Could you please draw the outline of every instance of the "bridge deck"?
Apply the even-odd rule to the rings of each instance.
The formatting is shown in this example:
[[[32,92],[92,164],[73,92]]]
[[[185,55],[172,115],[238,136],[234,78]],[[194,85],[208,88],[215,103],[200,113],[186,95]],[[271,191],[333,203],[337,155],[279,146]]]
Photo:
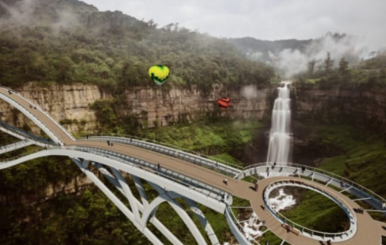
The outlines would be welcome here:
[[[67,146],[77,146],[94,147],[109,150],[139,158],[162,166],[218,188],[238,197],[249,200],[254,210],[259,218],[264,221],[268,229],[284,240],[293,245],[321,245],[318,241],[301,235],[297,236],[292,233],[288,233],[281,227],[281,223],[266,209],[262,210],[259,205],[264,205],[263,196],[263,190],[272,182],[282,179],[292,179],[289,177],[280,177],[268,178],[260,181],[258,191],[256,192],[250,188],[253,184],[243,181],[228,178],[228,185],[224,184],[223,181],[227,176],[211,170],[176,158],[133,146],[118,143],[114,143],[114,146],[108,146],[106,141],[74,141],[57,125],[48,117],[37,109],[31,108],[30,104],[15,94],[9,94],[7,89],[0,87],[0,92],[16,101],[35,116],[44,124]],[[353,238],[347,241],[339,242],[333,242],[333,244],[350,245],[379,245],[381,241],[381,234],[386,236],[386,231],[383,230],[381,226],[386,224],[373,220],[367,212],[363,214],[358,214],[357,217],[358,228],[356,233]],[[343,199],[355,209],[360,206],[342,194],[323,185],[302,179],[305,182],[316,187]]]

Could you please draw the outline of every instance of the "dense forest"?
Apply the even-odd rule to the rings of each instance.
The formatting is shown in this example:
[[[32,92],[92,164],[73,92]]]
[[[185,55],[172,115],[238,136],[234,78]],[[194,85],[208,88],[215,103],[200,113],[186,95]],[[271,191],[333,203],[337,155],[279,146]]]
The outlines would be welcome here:
[[[308,62],[307,71],[297,74],[296,77],[300,83],[309,83],[314,84],[319,82],[322,85],[343,85],[349,88],[361,88],[369,90],[374,89],[376,90],[385,88],[386,82],[386,52],[381,53],[372,58],[363,61],[353,66],[350,63],[344,56],[338,60],[333,59],[333,54],[327,52],[324,60],[320,61],[312,60]]]
[[[152,65],[159,64],[168,66],[171,71],[171,76],[166,86],[175,85],[189,87],[196,84],[203,89],[209,88],[213,83],[225,83],[231,87],[246,84],[256,84],[260,86],[266,86],[274,77],[273,70],[268,66],[248,60],[226,41],[188,30],[173,23],[159,29],[153,21],[146,22],[137,20],[120,12],[99,12],[93,7],[77,1],[52,1],[40,0],[30,6],[21,1],[9,1],[7,9],[13,9],[0,11],[1,34],[0,39],[0,79],[3,85],[15,87],[30,81],[45,83],[55,82],[61,84],[80,82],[96,84],[104,88],[115,89],[119,86],[119,91],[134,85],[153,85],[148,76],[148,70]],[[29,15],[22,17],[29,20],[23,23],[11,13],[19,11],[21,13],[27,7],[33,8],[28,10]]]

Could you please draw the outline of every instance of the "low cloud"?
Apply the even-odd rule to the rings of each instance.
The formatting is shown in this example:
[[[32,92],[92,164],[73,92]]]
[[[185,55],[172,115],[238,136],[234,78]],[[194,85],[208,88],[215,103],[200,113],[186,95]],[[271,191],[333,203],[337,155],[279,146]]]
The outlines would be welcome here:
[[[367,59],[373,57],[377,52],[369,46],[366,38],[357,36],[343,35],[335,35],[329,34],[324,37],[316,40],[312,42],[306,47],[304,52],[300,52],[299,50],[286,49],[280,52],[279,54],[272,58],[272,64],[277,67],[281,71],[285,78],[288,78],[294,75],[307,70],[308,64],[309,62],[314,60],[316,63],[316,67],[321,66],[329,51],[331,57],[334,61],[334,66],[338,66],[339,60],[343,57],[350,62],[350,65],[355,65],[362,59]]]
[[[19,0],[21,1],[9,2],[0,2],[0,27],[2,31],[7,30],[11,30],[15,27],[22,26],[30,26],[35,25],[41,21],[46,25],[52,28],[53,32],[56,33],[62,29],[66,29],[71,28],[79,24],[79,20],[77,15],[73,9],[69,9],[68,4],[63,4],[59,1],[43,0]],[[51,15],[44,15],[38,11],[42,11],[42,5],[52,5],[52,8],[45,8],[50,10],[56,12]],[[48,16],[52,16],[52,19],[42,19]]]
[[[258,100],[264,98],[264,93],[258,90],[256,86],[257,85],[248,85],[243,87],[240,92],[241,96],[249,100]]]
[[[72,12],[74,11],[66,10],[61,10],[58,14],[58,20],[54,23],[51,26],[55,32],[57,32],[61,29],[68,29],[78,25],[79,24],[79,20],[77,15]]]
[[[11,5],[7,4],[4,2],[0,2],[0,6],[1,10],[4,14],[0,20],[0,26],[13,25],[11,24],[25,26],[31,25],[30,24],[33,18],[35,7],[36,5],[35,0],[25,0],[23,1],[18,1],[16,2]]]

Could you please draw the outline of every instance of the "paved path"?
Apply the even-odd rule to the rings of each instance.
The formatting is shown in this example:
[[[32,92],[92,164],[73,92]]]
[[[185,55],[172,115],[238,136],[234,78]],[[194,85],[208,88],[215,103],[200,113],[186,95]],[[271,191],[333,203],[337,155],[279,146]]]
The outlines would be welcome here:
[[[15,94],[9,94],[7,89],[0,87],[0,92],[16,101],[33,114],[43,123],[67,146],[77,146],[94,147],[108,150],[142,159],[152,163],[157,164],[195,179],[202,182],[213,186],[238,197],[249,200],[253,209],[261,220],[264,220],[268,229],[282,239],[293,245],[320,245],[319,241],[303,236],[297,236],[292,233],[287,233],[285,229],[281,227],[281,223],[275,218],[271,214],[267,209],[262,210],[259,205],[264,205],[263,200],[263,192],[266,186],[275,181],[280,180],[290,180],[299,178],[283,177],[275,177],[265,179],[259,182],[259,187],[257,192],[252,190],[253,184],[243,181],[228,178],[228,185],[224,184],[223,181],[227,176],[203,167],[176,158],[133,146],[114,142],[114,146],[108,146],[106,141],[92,141],[82,140],[74,141],[57,125],[48,117],[37,109],[30,108],[30,104]],[[386,224],[373,220],[367,212],[363,214],[354,214],[357,218],[358,228],[356,233],[352,239],[342,242],[333,242],[333,244],[348,245],[379,245],[381,242],[381,234],[386,235],[386,231],[382,229],[382,225],[386,226]],[[318,183],[309,181],[302,179],[302,181],[330,193],[343,199],[354,208],[359,208],[359,205],[344,195],[332,189]]]

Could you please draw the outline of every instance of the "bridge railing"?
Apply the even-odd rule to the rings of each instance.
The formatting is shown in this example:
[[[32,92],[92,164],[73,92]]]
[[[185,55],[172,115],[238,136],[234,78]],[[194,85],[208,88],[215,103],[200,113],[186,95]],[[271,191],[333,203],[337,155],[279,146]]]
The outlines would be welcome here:
[[[175,182],[184,185],[218,201],[223,202],[225,201],[224,198],[227,193],[217,188],[207,184],[202,183],[196,180],[186,176],[167,168],[163,167],[158,168],[157,164],[155,164],[129,156],[111,151],[106,150],[97,148],[89,147],[74,147],[74,149],[85,152],[92,152],[99,155],[106,157],[112,158],[122,162],[122,160],[134,166],[144,168]]]
[[[211,160],[208,156],[201,154],[196,153],[188,150],[163,143],[158,142],[154,142],[148,139],[142,139],[131,136],[121,137],[123,136],[94,136],[92,135],[81,139],[86,140],[86,139],[93,140],[100,140],[118,142],[126,144],[130,144],[135,146],[165,154],[178,158],[182,160],[188,161],[201,166],[207,167],[218,172],[224,173],[229,175],[233,177],[241,171],[242,167],[229,163],[225,163],[219,159]]]
[[[20,149],[20,148],[34,144],[34,142],[30,140],[22,140],[20,141],[15,142],[8,144],[4,144],[0,145],[0,153],[2,150],[13,149]]]
[[[7,98],[10,100],[11,100],[16,104],[21,107],[21,110],[28,114],[39,122],[41,125],[43,127],[49,132],[59,141],[60,141],[58,137],[47,127],[44,124],[39,118],[35,117],[31,112],[18,102],[12,98],[8,96]],[[16,92],[12,90],[12,94],[13,93],[17,95],[21,98],[25,100],[25,98],[24,98],[16,93]],[[1,87],[9,90],[11,89],[5,88],[7,87],[0,86]]]
[[[278,219],[283,223],[289,225],[293,228],[297,229],[303,234],[307,234],[311,237],[318,236],[324,239],[333,239],[340,238],[342,241],[351,237],[355,234],[357,225],[356,224],[356,217],[352,208],[345,200],[337,196],[332,193],[327,192],[323,190],[309,185],[301,181],[285,180],[277,181],[272,183],[268,186],[264,192],[264,201],[267,205],[271,213]],[[269,199],[269,195],[272,190],[286,185],[305,187],[311,189],[320,193],[328,197],[341,207],[347,215],[349,219],[350,224],[350,228],[346,231],[333,233],[314,230],[303,226],[289,219],[279,212],[275,212],[271,207]]]
[[[18,159],[32,154],[43,150],[44,149],[34,149],[32,150],[28,150],[30,151],[20,154],[18,154],[18,155],[3,159],[0,159],[0,164],[4,164]]]
[[[29,104],[32,105],[47,117],[56,125],[69,137],[74,140],[76,139],[59,123],[48,113],[43,110],[40,106],[34,104],[26,98],[22,96],[17,92],[6,87],[0,85],[0,87],[5,88],[3,89],[11,90],[13,94],[14,94],[20,98],[25,101]],[[11,99],[17,103],[21,106],[20,104],[11,98],[9,99]],[[52,130],[51,132],[53,133]]]
[[[167,168],[163,167],[162,166],[159,170],[157,165],[146,161],[114,152],[96,148],[88,147],[79,147],[77,146],[73,147],[55,146],[48,149],[68,149],[80,151],[90,153],[117,160],[118,161],[136,167],[150,171],[174,182],[185,186],[220,202],[226,202],[225,197],[230,194],[215,187],[198,181],[192,178],[186,176]],[[36,149],[27,152],[5,159],[0,160],[0,164],[4,164],[38,152],[45,149]]]
[[[228,225],[229,226],[232,233],[235,237],[239,244],[251,244],[245,236],[244,233],[232,211],[231,207],[228,205],[226,209],[226,210],[225,214]]]
[[[339,184],[337,187],[343,190],[344,189],[356,188],[358,190],[364,195],[366,195],[378,202],[378,206],[382,206],[382,204],[386,204],[386,199],[367,188],[349,179],[325,170],[317,168],[299,164],[293,163],[287,163],[283,164],[278,161],[275,166],[273,162],[262,162],[264,163],[259,163],[248,166],[244,170],[252,169],[258,167],[270,167],[274,166],[276,169],[281,167],[286,168],[293,168],[297,169],[298,173],[303,171],[307,171],[326,176],[332,181]]]
[[[24,136],[24,137],[32,140],[33,141],[37,141],[45,144],[49,144],[53,145],[54,143],[56,146],[56,143],[47,139],[30,134],[29,133],[22,130],[18,128],[8,124],[2,121],[0,121],[0,127],[2,127],[11,131],[14,132],[19,135]]]

